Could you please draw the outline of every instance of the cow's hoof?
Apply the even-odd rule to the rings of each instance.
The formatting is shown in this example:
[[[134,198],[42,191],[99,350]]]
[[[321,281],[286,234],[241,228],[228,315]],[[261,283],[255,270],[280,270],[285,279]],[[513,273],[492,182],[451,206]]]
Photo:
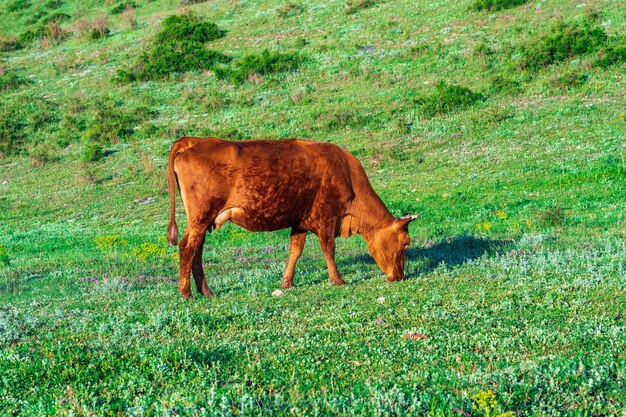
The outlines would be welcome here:
[[[282,279],[281,284],[280,283],[281,288],[285,289],[292,288],[293,286],[293,281],[289,280]]]
[[[213,292],[211,290],[207,289],[204,289],[201,294],[205,297],[213,297],[215,296]]]
[[[186,300],[192,298],[192,296],[191,292],[186,292],[188,293],[181,292],[182,298]]]
[[[331,283],[336,286],[342,286],[346,284],[346,283],[343,279],[339,278],[340,279],[332,280],[331,279]]]

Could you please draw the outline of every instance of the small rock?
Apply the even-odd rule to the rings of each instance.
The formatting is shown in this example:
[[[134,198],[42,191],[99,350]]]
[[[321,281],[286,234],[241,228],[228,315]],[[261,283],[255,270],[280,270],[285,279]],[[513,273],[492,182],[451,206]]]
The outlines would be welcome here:
[[[284,296],[285,294],[282,290],[278,289],[275,289],[271,294],[272,296],[279,297]]]
[[[385,300],[385,297],[378,297],[376,301],[380,304],[384,304]]]
[[[406,333],[405,336],[407,339],[418,340],[428,340],[428,336],[424,334],[418,333]]]

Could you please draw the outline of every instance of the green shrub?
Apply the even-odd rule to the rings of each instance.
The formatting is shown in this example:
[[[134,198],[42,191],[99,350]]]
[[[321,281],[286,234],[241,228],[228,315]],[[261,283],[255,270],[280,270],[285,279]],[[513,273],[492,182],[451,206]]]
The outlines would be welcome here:
[[[344,13],[349,15],[354,14],[360,11],[374,6],[380,2],[380,0],[347,0],[344,6]]]
[[[110,14],[116,15],[119,14],[123,13],[127,8],[133,8],[133,9],[137,8],[137,4],[133,1],[132,0],[130,1],[125,1],[117,4],[112,8],[110,10]]]
[[[219,78],[228,79],[235,83],[242,83],[246,81],[250,75],[254,74],[265,75],[293,70],[299,67],[303,59],[298,54],[282,54],[279,52],[271,52],[266,49],[260,54],[251,54],[244,57],[229,68],[216,68],[216,74]]]
[[[468,88],[458,85],[449,85],[443,82],[439,82],[435,87],[435,91],[432,95],[418,97],[415,101],[419,106],[420,113],[428,117],[433,117],[437,115],[445,114],[466,108],[485,99],[482,95],[474,92]]]
[[[88,140],[83,140],[83,145],[82,143],[81,149],[80,160],[84,162],[94,162],[99,160],[103,158],[104,154],[104,149],[102,145]]]
[[[4,52],[8,52],[18,50],[22,48],[23,47],[14,36],[0,36],[0,51]]]
[[[97,28],[92,28],[88,33],[88,38],[93,41],[107,37],[110,32],[109,28],[107,27],[106,27],[101,29]]]
[[[0,78],[0,92],[4,92],[14,90],[27,82],[23,78],[11,70],[3,69]]]
[[[522,69],[531,70],[538,70],[549,65],[571,58],[581,55],[593,52],[606,43],[607,36],[603,28],[596,27],[592,27],[588,20],[579,23],[574,21],[568,22],[562,22],[553,27],[549,34],[534,40],[523,46],[521,50],[521,58],[519,65]]]
[[[30,0],[13,0],[13,1],[9,3],[6,7],[7,13],[11,13],[27,9],[31,6],[31,4]]]
[[[184,6],[198,4],[208,1],[209,0],[181,0],[181,5]]]
[[[589,75],[581,72],[577,70],[568,70],[558,74],[549,81],[549,85],[554,88],[575,88],[580,86],[586,83],[589,77]]]
[[[301,4],[288,1],[285,5],[278,9],[276,14],[281,18],[286,18],[302,14],[306,10]]]
[[[165,19],[162,30],[158,34],[152,49],[143,53],[140,59],[132,69],[119,69],[115,81],[123,83],[138,80],[160,79],[175,73],[214,68],[217,64],[229,62],[230,58],[218,52],[205,48],[206,43],[224,36],[224,32],[212,23],[201,21],[194,15],[172,15]]]
[[[615,64],[619,63],[626,62],[626,38],[622,37],[614,37],[609,40],[609,44],[604,47],[599,51],[597,59],[594,61],[594,65],[605,69]]]
[[[217,39],[223,37],[225,33],[218,28],[214,23],[199,20],[199,18],[192,14],[187,14],[183,15],[173,15],[169,16],[164,20],[162,30],[157,34],[156,43],[162,45],[167,45],[173,42],[181,42],[206,43]]]
[[[519,80],[515,79],[503,74],[496,74],[491,76],[489,80],[489,87],[492,92],[497,94],[502,93],[512,94],[516,93],[520,90],[521,86],[521,82]]]
[[[471,8],[476,11],[481,11],[485,10],[490,11],[498,11],[502,10],[516,7],[525,4],[530,0],[477,0],[472,4]]]
[[[23,46],[29,45],[31,43],[36,40],[41,39],[45,37],[49,37],[51,33],[49,28],[45,25],[41,25],[33,30],[28,30],[22,33],[17,39],[17,43]]]
[[[42,143],[31,147],[28,149],[28,153],[33,166],[40,166],[52,162],[57,162],[60,158],[60,150],[55,144],[51,143]]]
[[[542,227],[554,227],[562,225],[565,223],[565,213],[563,209],[559,206],[555,206],[551,207],[548,207],[542,210],[540,210],[536,213],[536,217],[538,224]]]
[[[92,111],[93,117],[87,124],[87,128],[83,136],[88,142],[98,143],[102,145],[107,145],[120,142],[134,133],[133,127],[148,116],[139,111],[124,111],[120,102],[113,102],[98,100],[95,105]]]
[[[17,110],[11,106],[0,106],[0,157],[10,155],[16,155],[22,152],[23,148],[23,143],[26,135],[24,130],[25,124],[21,115]]]

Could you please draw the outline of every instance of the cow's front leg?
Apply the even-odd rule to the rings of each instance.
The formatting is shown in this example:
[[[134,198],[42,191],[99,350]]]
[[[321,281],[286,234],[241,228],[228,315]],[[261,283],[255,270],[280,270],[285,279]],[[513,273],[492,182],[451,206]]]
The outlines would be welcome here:
[[[340,286],[345,284],[345,282],[340,276],[337,270],[335,260],[335,238],[334,234],[330,233],[323,233],[318,235],[319,239],[321,248],[326,260],[329,274],[330,282],[335,285]]]
[[[281,288],[289,288],[293,287],[293,282],[296,264],[303,250],[306,238],[307,231],[299,229],[292,228],[290,236],[289,259],[285,270],[281,284]]]

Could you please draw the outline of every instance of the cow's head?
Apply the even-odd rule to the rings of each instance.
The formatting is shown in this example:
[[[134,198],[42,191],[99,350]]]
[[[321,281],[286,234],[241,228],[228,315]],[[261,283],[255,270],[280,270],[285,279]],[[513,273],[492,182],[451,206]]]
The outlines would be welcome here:
[[[399,281],[403,279],[404,275],[405,252],[409,248],[410,242],[408,231],[408,226],[411,221],[419,217],[421,214],[395,219],[390,225],[383,227],[374,232],[370,239],[367,240],[367,245],[370,253],[382,271],[385,273],[387,281]]]

